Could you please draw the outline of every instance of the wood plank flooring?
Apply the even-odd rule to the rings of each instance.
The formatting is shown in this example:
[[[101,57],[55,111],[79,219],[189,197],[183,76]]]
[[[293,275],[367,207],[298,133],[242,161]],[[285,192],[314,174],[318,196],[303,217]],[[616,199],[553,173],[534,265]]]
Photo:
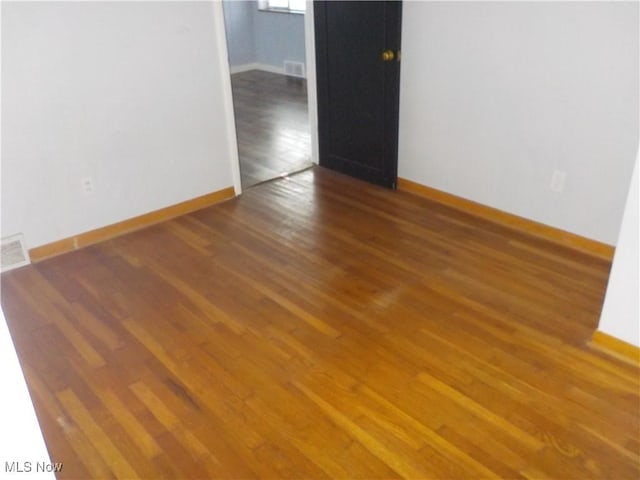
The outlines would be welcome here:
[[[282,175],[295,172],[311,166],[311,151],[307,99],[306,80],[257,70],[246,71],[231,76],[242,186],[247,188]]]
[[[592,258],[531,238],[410,194],[385,190],[318,168],[260,186],[228,202],[128,235],[2,275],[2,302],[53,461],[65,464],[59,478],[424,478],[637,479],[640,475],[640,369],[591,349],[586,343],[597,324],[610,265]]]

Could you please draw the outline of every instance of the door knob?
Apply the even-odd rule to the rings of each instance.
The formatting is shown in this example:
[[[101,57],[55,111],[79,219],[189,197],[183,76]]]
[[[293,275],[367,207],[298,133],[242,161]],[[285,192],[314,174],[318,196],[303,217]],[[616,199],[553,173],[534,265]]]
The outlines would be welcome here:
[[[382,60],[387,62],[389,61],[393,61],[395,57],[395,55],[393,51],[391,50],[386,50],[382,52]]]

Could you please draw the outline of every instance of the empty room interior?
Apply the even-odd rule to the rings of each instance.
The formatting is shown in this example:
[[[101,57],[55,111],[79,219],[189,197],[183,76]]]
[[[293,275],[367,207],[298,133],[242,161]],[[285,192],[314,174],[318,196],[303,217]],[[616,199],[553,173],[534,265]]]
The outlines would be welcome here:
[[[265,1],[1,2],[1,223],[2,251],[0,349],[3,402],[0,417],[0,476],[72,479],[190,478],[635,479],[640,477],[640,338],[638,260],[639,2],[503,2],[309,2]]]
[[[267,8],[266,2],[223,0],[223,6],[228,56],[230,69],[240,172],[242,189],[246,189],[269,180],[306,169],[312,165],[305,68],[305,33],[304,12],[307,4],[303,1],[293,2],[295,10],[285,13]]]

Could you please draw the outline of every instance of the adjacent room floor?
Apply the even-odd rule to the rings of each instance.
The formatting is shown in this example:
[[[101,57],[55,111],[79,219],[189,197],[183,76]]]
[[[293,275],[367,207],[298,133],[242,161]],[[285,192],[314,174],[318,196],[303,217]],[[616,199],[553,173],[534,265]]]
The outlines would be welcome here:
[[[410,194],[386,190],[318,168],[247,190],[240,198],[131,234],[2,275],[2,302],[53,461],[65,464],[59,478],[475,478],[634,479],[639,477],[640,369],[590,348],[588,341],[597,324],[610,264],[515,232]]]
[[[311,156],[310,135],[307,102],[306,80],[257,70],[253,70],[232,75],[232,83],[242,187],[247,188],[267,180],[271,180],[284,174],[296,172],[311,166]]]

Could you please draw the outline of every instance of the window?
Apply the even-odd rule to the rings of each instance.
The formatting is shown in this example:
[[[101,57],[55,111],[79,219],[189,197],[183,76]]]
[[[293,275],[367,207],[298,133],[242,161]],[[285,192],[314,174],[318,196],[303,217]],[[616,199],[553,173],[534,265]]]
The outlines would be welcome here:
[[[306,0],[258,0],[258,8],[262,10],[286,13],[297,13],[301,14],[305,12],[306,8]]]

